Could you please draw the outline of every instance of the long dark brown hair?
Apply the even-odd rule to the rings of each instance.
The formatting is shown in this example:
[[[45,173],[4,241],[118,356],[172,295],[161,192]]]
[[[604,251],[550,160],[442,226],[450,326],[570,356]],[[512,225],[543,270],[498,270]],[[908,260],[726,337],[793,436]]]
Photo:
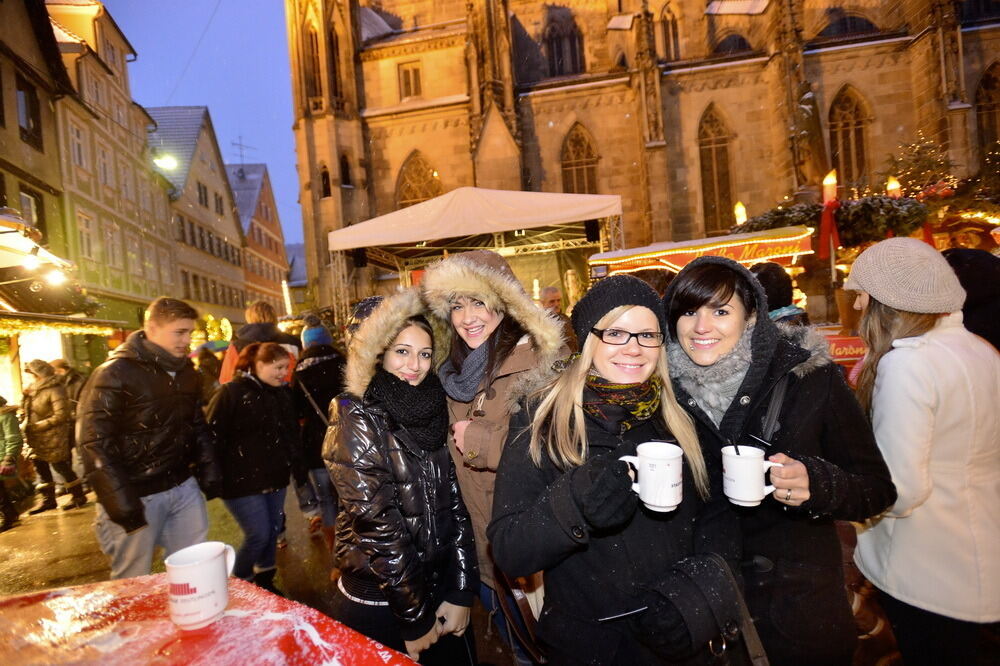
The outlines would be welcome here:
[[[519,322],[509,315],[505,313],[502,319],[485,344],[489,345],[487,364],[484,377],[488,380],[484,383],[487,388],[491,385],[500,367],[526,332]],[[472,351],[462,338],[456,335],[449,356],[452,365],[457,372],[461,373],[463,363]]]
[[[915,313],[896,309],[882,303],[869,295],[869,302],[863,313],[859,326],[859,334],[868,349],[859,377],[856,392],[858,400],[867,414],[871,415],[873,392],[879,362],[892,348],[892,342],[897,339],[922,335],[931,330],[941,316],[940,314]]]

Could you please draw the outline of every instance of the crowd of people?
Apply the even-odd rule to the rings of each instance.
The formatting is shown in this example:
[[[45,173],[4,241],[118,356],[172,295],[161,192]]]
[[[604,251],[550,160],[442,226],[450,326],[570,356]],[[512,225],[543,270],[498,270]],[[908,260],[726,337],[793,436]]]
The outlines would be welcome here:
[[[875,587],[905,664],[975,663],[991,650],[981,639],[1000,619],[1000,513],[1000,362],[990,299],[981,297],[982,274],[996,265],[964,251],[946,257],[918,239],[894,238],[870,246],[855,262],[845,288],[854,291],[866,355],[853,387],[830,355],[827,341],[792,302],[792,285],[782,267],[767,263],[750,268],[720,256],[695,259],[660,290],[635,276],[617,275],[597,281],[564,316],[557,288],[533,302],[503,257],[485,249],[453,255],[427,268],[420,285],[362,301],[351,315],[344,354],[319,318],[309,317],[299,338],[281,333],[270,305],[254,303],[223,361],[200,357],[197,371],[188,358],[197,313],[183,301],[163,297],[150,304],[147,320],[85,382],[66,373],[68,365],[32,360],[26,368],[33,378],[20,410],[0,403],[0,477],[16,476],[23,431],[33,454],[43,512],[56,507],[52,470],[61,475],[73,509],[88,502],[69,450],[82,452],[87,483],[98,496],[96,531],[115,578],[148,574],[155,547],[169,553],[207,537],[206,499],[220,497],[243,533],[233,574],[274,592],[290,480],[311,530],[334,552],[333,617],[424,664],[476,664],[469,610],[477,597],[519,664],[851,664],[858,639],[838,525],[855,524],[857,567]],[[745,502],[731,494],[733,456],[760,459],[763,500]],[[649,502],[640,487],[661,482],[677,500],[668,506]],[[4,490],[4,530],[18,521]],[[651,442],[674,457],[648,461]]]

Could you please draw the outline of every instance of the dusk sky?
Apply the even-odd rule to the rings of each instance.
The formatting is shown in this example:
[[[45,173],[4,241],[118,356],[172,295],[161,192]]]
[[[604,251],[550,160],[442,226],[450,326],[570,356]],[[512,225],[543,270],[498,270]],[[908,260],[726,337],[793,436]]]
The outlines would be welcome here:
[[[242,138],[242,143],[256,148],[244,150],[245,163],[267,163],[276,198],[286,242],[302,242],[301,215],[297,195],[290,77],[283,1],[275,0],[104,0],[104,3],[138,54],[137,60],[129,65],[133,99],[144,106],[208,105],[224,161],[237,164],[240,159],[239,149],[231,144]]]

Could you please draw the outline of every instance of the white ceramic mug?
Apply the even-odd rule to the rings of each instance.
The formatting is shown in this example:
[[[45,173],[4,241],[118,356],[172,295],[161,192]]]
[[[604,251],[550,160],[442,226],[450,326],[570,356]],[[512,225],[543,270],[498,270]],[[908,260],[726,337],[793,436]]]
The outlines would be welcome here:
[[[755,447],[741,446],[737,455],[735,446],[727,446],[722,449],[723,459],[723,485],[724,493],[735,505],[751,507],[759,505],[766,495],[775,492],[775,486],[765,484],[764,475],[771,467],[782,467],[783,465],[765,460],[763,450]]]
[[[637,482],[631,487],[639,496],[642,501],[650,510],[662,512],[673,511],[682,501],[682,485],[683,451],[679,446],[666,442],[653,441],[639,444],[636,451],[638,456],[623,456],[619,459],[630,463],[637,469]]]
[[[233,547],[221,542],[203,542],[177,551],[165,559],[171,620],[181,629],[192,630],[207,626],[222,616],[228,603],[228,579],[235,563],[235,553]]]

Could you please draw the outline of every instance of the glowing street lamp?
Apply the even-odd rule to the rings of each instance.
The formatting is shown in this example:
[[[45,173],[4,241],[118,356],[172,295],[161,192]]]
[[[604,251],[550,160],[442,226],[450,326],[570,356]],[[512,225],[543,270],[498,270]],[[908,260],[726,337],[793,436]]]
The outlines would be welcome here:
[[[736,225],[740,226],[746,223],[747,219],[747,211],[745,205],[738,200],[734,207],[734,214]]]
[[[157,155],[153,159],[153,163],[161,169],[170,171],[177,168],[178,164],[176,158],[169,154],[162,153]]]

